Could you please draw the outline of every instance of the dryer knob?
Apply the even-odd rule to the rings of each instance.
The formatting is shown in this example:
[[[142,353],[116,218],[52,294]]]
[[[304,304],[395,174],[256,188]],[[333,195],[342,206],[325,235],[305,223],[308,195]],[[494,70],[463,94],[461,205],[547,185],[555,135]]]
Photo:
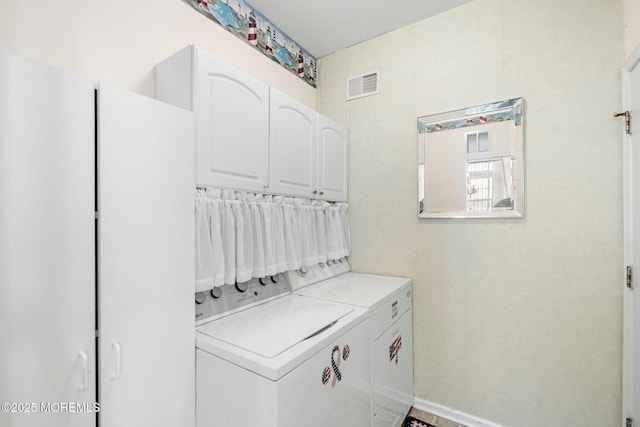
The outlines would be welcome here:
[[[270,277],[271,282],[275,284],[277,284],[279,280],[279,276],[278,275],[274,275]]]
[[[236,282],[235,286],[238,291],[241,292],[246,292],[246,291],[248,287],[248,282]]]
[[[219,287],[214,287],[210,292],[211,296],[215,299],[217,299],[221,297],[223,292],[222,293],[222,289]]]
[[[267,279],[266,277],[261,277],[263,278],[259,278],[259,283],[264,286],[268,284]]]
[[[197,292],[195,295],[195,301],[197,305],[204,303],[206,300],[206,294],[203,292]]]

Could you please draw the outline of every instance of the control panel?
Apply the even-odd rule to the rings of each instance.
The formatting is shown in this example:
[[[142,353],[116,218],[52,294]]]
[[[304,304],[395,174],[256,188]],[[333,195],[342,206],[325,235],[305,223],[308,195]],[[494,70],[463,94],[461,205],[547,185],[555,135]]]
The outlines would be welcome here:
[[[246,282],[239,283],[217,287],[209,291],[195,293],[195,319],[197,323],[206,320],[212,320],[241,310],[273,298],[290,293],[290,289],[287,283],[280,274],[261,278],[253,278]]]
[[[286,279],[289,284],[291,290],[295,291],[305,287],[337,276],[350,271],[349,264],[345,258],[341,258],[336,260],[330,260],[325,263],[321,263],[310,266],[306,266],[294,271],[288,271],[284,274]]]

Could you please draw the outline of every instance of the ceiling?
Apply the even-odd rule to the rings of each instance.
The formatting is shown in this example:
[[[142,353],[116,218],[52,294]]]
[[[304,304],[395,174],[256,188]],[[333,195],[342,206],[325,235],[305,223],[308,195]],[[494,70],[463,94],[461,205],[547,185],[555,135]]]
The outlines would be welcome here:
[[[309,53],[317,58],[324,56],[385,33],[416,22],[471,1],[472,0],[398,0],[394,1],[366,0],[247,0],[247,2]]]

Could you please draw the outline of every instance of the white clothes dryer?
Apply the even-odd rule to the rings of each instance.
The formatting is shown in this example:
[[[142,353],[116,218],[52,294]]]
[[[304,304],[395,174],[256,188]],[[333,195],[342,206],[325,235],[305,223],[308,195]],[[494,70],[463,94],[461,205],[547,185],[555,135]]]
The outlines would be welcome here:
[[[407,278],[383,276],[351,272],[347,261],[344,259],[285,273],[293,293],[326,301],[333,301],[367,309],[369,319],[370,333],[372,380],[371,422],[372,427],[397,427],[401,426],[413,403],[412,292],[412,280]]]
[[[368,327],[366,309],[358,307],[291,294],[285,281],[275,276],[270,279],[253,279],[247,283],[219,288],[211,292],[196,293],[196,418],[196,426],[201,427],[297,427],[301,425],[313,427],[340,426],[370,427],[371,388]]]

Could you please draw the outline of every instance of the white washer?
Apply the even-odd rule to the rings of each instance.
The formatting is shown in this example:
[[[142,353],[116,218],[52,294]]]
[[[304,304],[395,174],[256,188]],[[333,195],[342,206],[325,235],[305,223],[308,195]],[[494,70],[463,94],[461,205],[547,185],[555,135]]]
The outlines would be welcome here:
[[[412,297],[412,281],[407,278],[381,276],[351,272],[345,259],[302,269],[295,272],[287,272],[286,276],[294,293],[323,300],[343,303],[367,309],[370,327],[372,379],[372,414],[371,418],[373,427],[397,427],[401,426],[413,403]]]
[[[201,427],[296,427],[301,425],[313,427],[344,426],[370,427],[370,343],[366,309],[292,294],[284,280],[275,283],[267,278],[265,286],[255,279],[236,288],[225,285],[221,295],[206,293],[196,293],[196,426]]]

